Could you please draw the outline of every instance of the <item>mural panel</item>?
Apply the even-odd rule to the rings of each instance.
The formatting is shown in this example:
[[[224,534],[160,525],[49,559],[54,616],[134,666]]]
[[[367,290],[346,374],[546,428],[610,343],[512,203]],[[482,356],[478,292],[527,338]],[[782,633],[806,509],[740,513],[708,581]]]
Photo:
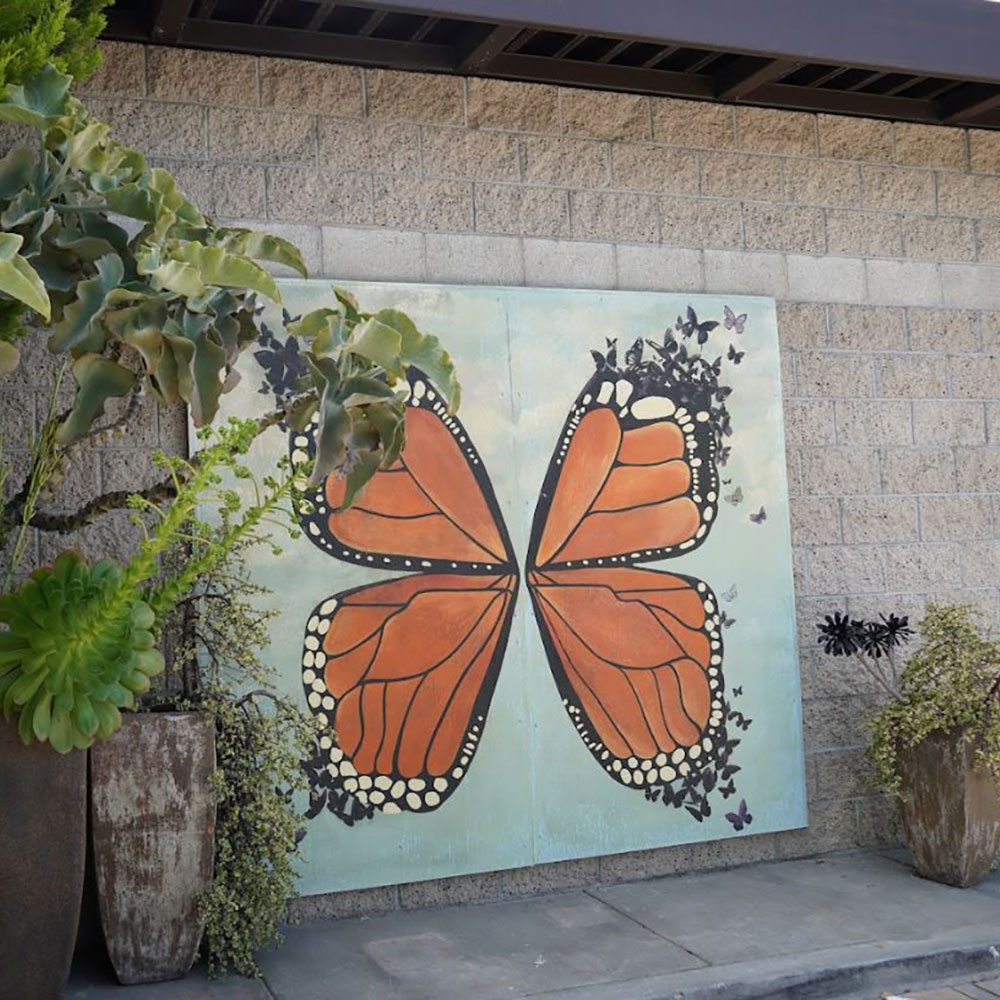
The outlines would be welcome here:
[[[254,571],[281,611],[269,652],[285,684],[321,722],[323,732],[306,767],[311,787],[303,892],[363,887],[803,826],[805,801],[776,324],[771,299],[660,294],[346,283],[367,310],[397,305],[450,347],[464,387],[460,414],[448,414],[431,380],[414,368],[408,376],[407,447],[395,466],[378,474],[353,508],[340,512],[344,482],[331,476],[300,514],[305,536],[277,558],[263,556]],[[247,413],[266,409],[296,373],[297,345],[272,335],[245,365],[238,406]],[[283,281],[284,307],[294,314],[334,301],[328,282]],[[252,459],[263,466],[284,449],[310,453],[312,435],[272,429],[257,445]]]

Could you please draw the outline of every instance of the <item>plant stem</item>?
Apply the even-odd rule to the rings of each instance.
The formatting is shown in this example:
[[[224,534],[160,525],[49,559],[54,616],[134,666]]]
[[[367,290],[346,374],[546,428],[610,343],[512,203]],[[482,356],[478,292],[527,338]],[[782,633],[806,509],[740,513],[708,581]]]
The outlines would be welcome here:
[[[854,656],[883,689],[889,693],[896,701],[903,701],[902,696],[886,680],[882,672],[869,662],[868,659],[859,652],[855,652]]]

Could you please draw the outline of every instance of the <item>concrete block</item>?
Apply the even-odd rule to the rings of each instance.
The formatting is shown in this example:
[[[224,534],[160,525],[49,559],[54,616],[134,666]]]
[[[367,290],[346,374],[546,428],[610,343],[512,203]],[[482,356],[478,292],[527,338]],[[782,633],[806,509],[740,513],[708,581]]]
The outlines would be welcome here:
[[[318,223],[327,221],[351,224],[370,224],[373,219],[372,196],[372,181],[370,175],[331,171],[301,166],[269,167],[266,172],[268,217],[272,219]]]
[[[719,841],[703,841],[688,845],[690,871],[707,871],[723,869],[765,861],[773,860],[775,856],[775,838],[773,834],[743,836],[739,838]]]
[[[651,247],[622,244],[616,248],[617,268],[617,287],[621,289],[671,291],[703,291],[705,286],[703,254],[700,250],[679,249],[664,247]]]
[[[261,112],[248,109],[210,108],[208,112],[208,141],[209,155],[217,159],[233,159],[279,163],[286,162],[315,162],[317,151],[316,119],[311,116],[293,114],[286,112]]]
[[[860,205],[860,171],[857,164],[827,160],[805,160],[791,159],[785,162],[785,193],[787,200],[798,203],[826,207],[850,207]]]
[[[519,176],[519,155],[517,138],[509,134],[497,132],[448,128],[423,128],[421,153],[424,173],[429,176],[482,179],[504,181],[517,181]]]
[[[692,870],[689,845],[628,852],[600,857],[600,880],[605,883],[642,880],[688,872]]]
[[[425,253],[425,237],[423,233],[396,231],[384,229],[359,229],[323,227],[323,274],[328,277],[361,280],[420,281],[426,279]]]
[[[796,355],[796,366],[798,393],[803,396],[844,397],[872,396],[874,392],[871,356],[829,351],[811,352],[802,351]]]
[[[471,78],[467,81],[468,93],[468,122],[470,126],[482,128],[497,128],[533,132],[556,132],[560,129],[557,87],[547,85],[480,78]]]
[[[461,231],[474,229],[472,185],[464,181],[427,180],[391,175],[375,176],[374,181],[374,216],[376,224],[396,228],[410,228],[437,231]]]
[[[573,235],[578,238],[630,242],[659,243],[659,223],[656,200],[648,195],[587,191],[570,192],[570,215]]]
[[[524,243],[525,269],[526,284],[533,286],[613,288],[616,278],[616,272],[614,248],[611,244],[580,242],[566,242],[525,238]]]
[[[979,492],[985,489],[993,489],[1000,480],[1000,447],[956,449],[954,455],[957,474],[958,490],[962,492]]]
[[[305,896],[289,901],[289,916],[292,921],[301,922],[371,916],[399,909],[397,886],[385,886],[368,889]]]
[[[944,397],[949,394],[949,388],[947,368],[941,360],[933,357],[906,355],[889,355],[875,360],[879,396],[911,398]]]
[[[786,474],[789,497],[799,496],[803,494],[800,449],[792,447],[786,443]]]
[[[895,161],[900,164],[961,170],[968,169],[969,157],[967,145],[966,129],[904,122],[894,122],[895,142]]]
[[[740,199],[745,198],[768,201],[775,201],[781,198],[783,160],[774,157],[752,156],[740,153],[706,152],[701,155],[701,192],[705,195]]]
[[[246,216],[261,218],[266,214],[265,173],[263,166],[235,163],[180,162],[176,164],[167,162],[166,166],[174,176],[180,188],[202,212],[215,217],[232,218]]]
[[[862,169],[862,199],[864,207],[888,211],[934,213],[936,209],[935,198],[935,181],[933,172],[926,170],[884,166],[864,165]]]
[[[817,257],[795,254],[787,254],[788,297],[795,300],[826,302],[863,302],[866,297],[866,279],[863,260],[828,256]]]
[[[818,208],[747,203],[743,207],[744,226],[747,249],[786,250],[818,254],[824,253],[826,248],[824,218],[822,210]]]
[[[263,107],[293,111],[305,111],[337,116],[360,115],[364,113],[360,67],[278,58],[261,58],[259,64],[261,103]]]
[[[829,338],[828,332],[827,309],[825,305],[811,303],[781,302],[777,305],[777,321],[780,344],[784,348],[797,349],[818,348],[827,347]]]
[[[993,540],[987,541],[976,541],[961,547],[961,561],[963,572],[963,584],[968,587],[986,587],[995,588],[997,584],[997,569],[1000,564],[1000,542]]]
[[[865,262],[868,293],[871,301],[877,303],[907,305],[934,305],[942,302],[942,289],[943,279],[937,264],[918,262],[882,260],[869,260]]]
[[[883,473],[884,487],[887,493],[945,493],[955,489],[955,460],[951,450],[927,448],[888,448],[883,454]]]
[[[829,310],[832,345],[837,348],[859,350],[901,350],[905,345],[905,315],[903,309],[888,307],[833,304]]]
[[[829,497],[799,497],[792,500],[790,504],[790,518],[792,541],[795,546],[839,544],[843,541],[841,529],[840,506],[837,498]]]
[[[407,121],[460,125],[465,124],[464,94],[463,81],[458,77],[441,74],[415,73],[392,70],[366,69],[364,75],[368,114],[375,118],[388,118]]]
[[[475,221],[477,230],[515,235],[530,235],[548,237],[564,237],[569,235],[568,192],[562,189],[507,185],[475,184]]]
[[[785,398],[784,403],[784,423],[786,443],[791,446],[804,445],[812,446],[831,445],[835,444],[835,429],[833,403],[828,400],[792,400]]]
[[[809,550],[809,594],[813,596],[826,595],[844,595],[869,592],[883,592],[886,584],[885,555],[881,548],[869,546],[842,546],[815,547]]]
[[[862,695],[868,696],[877,695],[881,688],[857,663],[853,658],[834,658],[823,654],[816,640],[815,626],[820,618],[837,610],[845,611],[848,603],[864,602],[877,604],[886,611],[884,593],[872,593],[850,598],[849,602],[829,597],[820,599],[823,606],[808,621],[811,631],[809,635],[810,654],[816,660],[812,667],[811,698],[838,698]],[[897,610],[896,598],[894,594],[891,599],[891,610]]]
[[[810,805],[810,826],[806,829],[776,834],[776,849],[778,858],[799,858],[822,853],[855,845],[858,836],[855,806],[853,800],[838,800],[817,802]]]
[[[747,107],[736,107],[736,121],[738,144],[741,148],[753,151],[796,156],[814,156],[818,153],[815,115],[767,108]]]
[[[149,409],[155,409],[154,428],[152,439],[166,452],[185,456],[189,455],[188,444],[189,423],[186,405],[179,401],[168,407],[161,406]],[[141,415],[138,435],[129,439],[134,443],[143,443],[145,436],[143,429],[145,425],[145,416]]]
[[[254,56],[180,48],[171,46],[148,46],[147,55],[148,95],[159,99],[201,102],[214,105],[258,105],[257,60]]]
[[[648,144],[616,143],[612,146],[612,163],[613,183],[616,188],[695,195],[699,192],[699,167],[697,155],[689,151]]]
[[[892,124],[886,121],[821,114],[817,116],[820,156],[843,159],[888,162],[892,160],[893,150]]]
[[[561,88],[559,96],[562,129],[569,134],[611,139],[634,140],[651,138],[651,116],[649,98],[643,95],[607,91]]]
[[[5,448],[28,448],[30,438],[36,428],[36,394],[38,398],[38,409],[43,420],[49,396],[22,389],[9,389],[5,385],[0,393],[0,426],[3,430]]]
[[[1000,404],[992,402],[986,404],[987,436],[987,440],[991,443],[1000,442]]]
[[[111,558],[123,563],[129,560],[137,551],[144,537],[140,528],[131,522],[129,511],[114,511],[102,516],[73,534],[72,547],[77,550],[90,562],[105,558]],[[39,565],[51,564],[66,547],[66,538],[56,533],[39,533]]]
[[[952,395],[959,398],[978,399],[995,399],[1000,396],[1000,355],[981,355],[965,357],[951,357],[948,362],[951,374]]]
[[[982,312],[979,318],[980,334],[983,350],[992,353],[1000,353],[1000,312],[992,311]],[[975,319],[975,314],[969,313],[973,318],[973,324]]]
[[[949,541],[962,542],[974,539],[985,539],[994,536],[991,496],[984,494],[968,494],[955,496],[921,496],[920,501],[921,538],[926,542]],[[993,488],[995,484],[981,482],[980,487]]]
[[[982,173],[1000,173],[1000,134],[992,130],[968,129],[968,137],[970,150],[970,167],[973,172]]]
[[[1000,262],[1000,220],[983,219],[974,221],[977,251],[977,259],[984,262]]]
[[[907,311],[909,346],[912,350],[938,352],[944,350],[950,352],[970,352],[979,350],[978,323],[976,314],[969,310],[928,309],[912,308]]]
[[[148,488],[167,478],[163,470],[151,463],[148,452],[144,450],[126,449],[105,449],[99,457],[95,454],[91,455],[91,477],[99,470],[101,492],[141,490]],[[77,497],[78,501],[84,499],[89,499],[95,495],[95,491],[88,490],[86,496]],[[222,406],[225,407],[227,401],[223,399]]]
[[[937,179],[937,190],[938,210],[941,214],[959,216],[982,216],[996,218],[1000,217],[1000,177],[988,175],[957,173],[959,172],[939,172]]]
[[[318,122],[319,162],[326,168],[357,172],[370,170],[379,173],[401,173],[416,175],[420,172],[420,130],[417,126],[405,123],[343,118],[320,118]]]
[[[986,441],[985,407],[983,403],[952,400],[918,401],[913,402],[914,440],[917,445],[958,445],[971,446],[984,445]]]
[[[606,187],[610,181],[610,143],[591,140],[548,136],[529,136],[521,138],[521,158],[523,179],[529,183],[556,184],[584,187]]]
[[[813,757],[816,769],[817,781],[817,796],[821,799],[839,799],[867,795],[872,777],[872,767],[863,751],[855,749],[817,752]]]
[[[434,281],[477,284],[521,285],[524,280],[524,265],[521,239],[505,236],[459,235],[427,234],[426,241],[427,271]]]
[[[785,269],[785,259],[778,253],[748,253],[720,250],[705,250],[706,288],[710,291],[733,293],[742,293],[780,297],[788,297],[788,281]]]
[[[912,442],[911,410],[909,400],[873,400],[848,399],[835,401],[836,426],[838,443],[842,445],[904,445]]]
[[[899,846],[900,836],[896,802],[880,795],[861,797],[855,803],[858,815],[857,844],[862,847]]]
[[[827,248],[830,253],[844,255],[886,257],[899,256],[902,252],[900,216],[888,213],[845,210],[827,210],[826,215]]]
[[[849,544],[872,544],[884,542],[914,542],[919,540],[917,502],[914,498],[893,496],[851,496],[842,499],[844,541]]]
[[[940,264],[940,274],[944,305],[966,308],[995,309],[1000,306],[1000,267],[990,265],[956,264]]]
[[[890,591],[894,591],[933,594],[943,588],[960,586],[962,579],[963,546],[947,544],[937,545],[925,544],[890,546],[886,551],[887,584]]]
[[[96,95],[112,97],[143,97],[146,93],[145,46],[135,44],[103,40],[99,44],[102,60],[100,67],[90,78],[75,85],[74,90],[82,95]]]
[[[902,218],[903,251],[907,257],[926,260],[952,260],[967,261],[976,259],[976,247],[974,226],[971,220],[913,216]]]
[[[659,202],[660,221],[663,242],[676,245],[703,248],[737,248],[743,246],[743,234],[741,208],[739,202],[731,201],[669,197],[660,197]]]
[[[158,102],[100,98],[87,100],[91,112],[109,124],[116,139],[148,156],[201,157],[206,153],[205,142],[204,109],[199,106]]]
[[[869,447],[842,447],[832,448],[802,448],[802,466],[804,491],[808,494],[841,496],[855,494],[875,494],[881,491],[878,451]]]
[[[652,102],[653,136],[656,141],[677,145],[709,149],[727,149],[735,146],[734,108],[725,105],[706,102],[653,97]]]

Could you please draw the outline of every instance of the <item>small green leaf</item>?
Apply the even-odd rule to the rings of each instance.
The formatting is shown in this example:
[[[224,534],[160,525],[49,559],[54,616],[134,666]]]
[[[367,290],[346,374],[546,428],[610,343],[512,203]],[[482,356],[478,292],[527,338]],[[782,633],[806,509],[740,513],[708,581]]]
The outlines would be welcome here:
[[[51,317],[51,306],[46,288],[39,276],[29,263],[17,253],[22,244],[22,236],[12,233],[0,233],[0,291],[12,298],[23,303],[47,320]]]
[[[449,354],[435,336],[422,333],[408,316],[398,310],[380,310],[374,318],[397,332],[401,339],[400,357],[403,365],[416,367],[429,379],[442,394],[449,408],[453,412],[458,408],[461,396],[461,389],[454,364]]]
[[[248,257],[228,252],[221,247],[203,245],[199,243],[190,242],[171,252],[170,259],[188,264],[196,271],[204,284],[238,288],[247,288],[260,293],[277,303],[281,304],[281,296],[273,277]]]
[[[386,372],[390,379],[400,379],[406,374],[401,361],[402,337],[398,331],[382,322],[376,317],[372,317],[355,326],[345,345],[345,349],[369,361],[374,365],[379,366]]]
[[[305,278],[308,274],[301,252],[295,245],[284,239],[268,234],[246,229],[220,229],[217,235],[221,246],[228,251],[245,255],[255,260],[262,260],[285,265],[295,270]]]
[[[381,455],[379,451],[365,452],[359,454],[346,477],[344,497],[338,509],[342,511],[351,507],[371,479],[379,469],[381,462]]]
[[[18,146],[4,157],[0,162],[0,200],[9,200],[29,184],[36,165],[37,157],[33,150],[24,146]]]
[[[54,122],[65,110],[71,77],[61,73],[49,63],[41,72],[21,85],[9,86],[0,103],[0,120],[26,124],[42,130]]]
[[[73,406],[68,416],[58,428],[55,436],[57,443],[66,444],[85,434],[90,428],[94,420],[103,413],[105,403],[109,398],[124,396],[134,387],[135,374],[117,363],[94,353],[87,353],[73,361],[71,370],[78,387]]]
[[[17,368],[20,360],[20,353],[14,345],[6,341],[0,340],[0,377],[4,376]]]

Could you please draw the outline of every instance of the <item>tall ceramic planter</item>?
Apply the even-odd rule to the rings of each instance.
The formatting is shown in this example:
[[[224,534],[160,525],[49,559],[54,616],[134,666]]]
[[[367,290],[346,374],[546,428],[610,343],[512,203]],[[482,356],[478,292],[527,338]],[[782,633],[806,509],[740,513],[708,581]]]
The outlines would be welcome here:
[[[23,745],[13,724],[0,719],[0,1000],[56,1000],[64,994],[75,943],[85,869],[86,839],[86,753],[77,750],[60,756],[46,744]]]
[[[91,749],[91,809],[95,869],[102,923],[110,958],[120,981],[126,985],[184,977],[196,958],[203,927],[198,915],[198,897],[211,883],[216,809],[210,781],[215,767],[215,736],[213,718],[206,713],[129,714],[115,736]]]
[[[1000,848],[1000,788],[991,775],[975,765],[975,742],[962,738],[961,730],[934,734],[907,752],[903,762],[903,800],[901,810],[905,840],[913,856],[918,873],[925,878],[965,888],[987,877]]]

